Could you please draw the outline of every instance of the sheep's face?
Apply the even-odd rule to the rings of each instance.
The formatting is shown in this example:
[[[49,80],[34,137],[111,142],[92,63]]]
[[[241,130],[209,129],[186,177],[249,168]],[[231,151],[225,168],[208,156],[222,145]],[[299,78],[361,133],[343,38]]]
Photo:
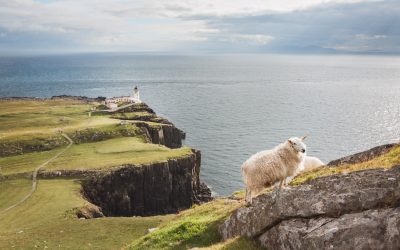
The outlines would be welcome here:
[[[303,141],[306,137],[305,136],[301,138],[296,137],[290,138],[288,141],[291,146],[296,152],[301,153],[306,153],[306,146],[303,142]]]

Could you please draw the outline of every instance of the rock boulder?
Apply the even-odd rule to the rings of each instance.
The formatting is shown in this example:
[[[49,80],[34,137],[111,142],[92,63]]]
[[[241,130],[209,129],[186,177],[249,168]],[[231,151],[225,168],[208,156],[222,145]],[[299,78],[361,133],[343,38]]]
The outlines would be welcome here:
[[[400,209],[400,165],[388,170],[380,169],[367,170],[355,172],[344,175],[334,175],[315,179],[301,185],[282,191],[278,197],[273,193],[262,194],[255,198],[251,207],[238,208],[220,227],[220,233],[224,239],[240,236],[245,236],[257,239],[269,249],[320,249],[345,246],[349,249],[354,248],[364,249],[365,243],[378,248],[397,249],[400,238],[399,230]],[[363,227],[366,223],[369,227]]]

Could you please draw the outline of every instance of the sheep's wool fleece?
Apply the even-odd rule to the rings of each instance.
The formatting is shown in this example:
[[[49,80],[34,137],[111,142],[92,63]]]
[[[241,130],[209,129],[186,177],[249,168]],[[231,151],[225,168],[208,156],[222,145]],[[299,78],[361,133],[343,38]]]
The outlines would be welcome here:
[[[303,164],[302,171],[310,171],[325,165],[321,160],[316,157],[306,156],[304,159]]]
[[[302,160],[302,155],[294,150],[287,141],[279,145],[273,149],[259,152],[252,156],[243,164],[242,169],[246,186],[252,189],[258,189],[272,185],[276,182],[285,179],[286,177],[294,175],[298,167]]]

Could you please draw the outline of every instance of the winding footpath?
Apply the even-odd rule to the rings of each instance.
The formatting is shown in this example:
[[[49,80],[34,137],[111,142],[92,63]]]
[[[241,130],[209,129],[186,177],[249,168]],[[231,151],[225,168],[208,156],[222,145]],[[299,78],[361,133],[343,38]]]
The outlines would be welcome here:
[[[37,175],[39,171],[49,163],[57,158],[66,151],[73,145],[73,143],[72,139],[65,134],[62,134],[62,136],[66,138],[69,142],[68,146],[63,150],[58,153],[54,156],[42,164],[37,167],[34,171],[32,177],[32,187],[29,193],[18,202],[7,208],[1,211],[0,212],[1,213],[7,212],[8,211],[18,206],[24,202],[29,198],[30,198],[37,188]]]

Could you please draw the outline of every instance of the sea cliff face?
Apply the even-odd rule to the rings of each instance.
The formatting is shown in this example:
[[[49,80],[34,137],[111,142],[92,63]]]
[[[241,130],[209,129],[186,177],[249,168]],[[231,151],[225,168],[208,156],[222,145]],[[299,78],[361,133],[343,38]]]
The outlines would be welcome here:
[[[144,122],[136,122],[135,125],[141,128],[143,132],[151,143],[164,145],[170,148],[178,148],[182,146],[182,140],[185,139],[185,133],[181,130],[172,125],[168,124],[159,125],[155,126],[150,125]]]
[[[92,203],[100,207],[104,215],[109,216],[147,216],[161,214],[173,213],[190,207],[194,204],[203,202],[211,199],[211,192],[204,184],[200,183],[199,176],[201,159],[201,155],[199,151],[193,150],[192,154],[186,157],[166,161],[152,164],[133,166],[135,165],[127,165],[111,171],[92,176],[85,180],[82,185],[82,191],[85,197]]]

